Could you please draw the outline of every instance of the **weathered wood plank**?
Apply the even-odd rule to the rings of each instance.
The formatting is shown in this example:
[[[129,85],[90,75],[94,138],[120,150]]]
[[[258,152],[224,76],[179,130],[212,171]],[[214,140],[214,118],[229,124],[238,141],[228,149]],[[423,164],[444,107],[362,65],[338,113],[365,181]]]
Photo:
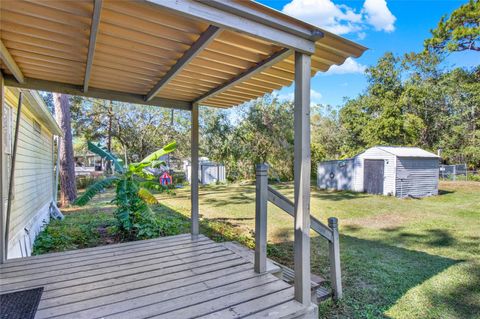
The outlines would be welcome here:
[[[293,299],[294,292],[293,287],[284,290],[253,299],[243,303],[200,317],[206,319],[217,319],[215,318],[228,319],[241,318],[245,316],[251,315],[277,305]]]
[[[186,286],[206,280],[246,271],[251,271],[251,265],[239,259],[234,259],[215,263],[217,264],[198,267],[198,274],[190,269],[160,276],[140,278],[135,281],[118,284],[114,282],[110,285],[100,288],[85,290],[78,289],[75,287],[68,289],[69,293],[55,297],[53,293],[45,293],[42,297],[42,301],[38,309],[44,309],[78,302],[92,299],[96,300],[114,294],[126,292],[131,292],[133,297],[138,297],[147,294],[148,289],[162,289],[160,291]],[[80,286],[87,288],[88,284]]]
[[[174,268],[177,267],[175,270],[185,269],[189,267],[188,262],[197,261],[204,259],[211,259],[215,256],[208,254],[191,257],[190,258],[178,259],[159,264],[154,260],[146,262],[132,262],[127,265],[113,266],[110,267],[107,272],[103,269],[99,269],[85,272],[70,274],[24,281],[7,284],[2,283],[0,290],[3,291],[26,288],[33,286],[49,285],[45,289],[51,289],[54,284],[55,284],[56,289],[68,287],[76,284],[100,281],[111,278],[117,278],[123,276],[130,276],[133,270],[138,273],[143,272],[148,272],[153,270]],[[221,256],[228,255],[229,252],[218,252],[214,254],[221,255]]]
[[[28,262],[17,263],[8,269],[0,284],[0,292],[40,286],[44,286],[44,292],[35,318],[145,318],[149,317],[170,318],[187,318],[201,316],[216,318],[234,318],[262,313],[281,304],[289,304],[291,309],[283,311],[286,315],[301,314],[302,305],[289,303],[293,296],[292,287],[270,274],[258,274],[253,271],[253,251],[234,243],[216,243],[200,235],[198,241],[192,241],[189,234],[175,238],[131,243],[125,243],[125,250],[121,250],[122,244],[113,247],[100,247],[81,252],[60,253],[47,257],[29,258]]]
[[[258,280],[255,280],[249,283],[236,284],[232,291],[224,288],[216,291],[222,295],[217,294],[218,298],[190,306],[181,308],[179,310],[155,316],[153,318],[171,319],[182,318],[191,318],[207,314],[228,308],[246,301],[273,293],[287,288],[285,283],[270,275],[274,279],[265,284],[258,285]],[[210,294],[214,294],[213,290],[208,293]],[[234,291],[234,295],[230,293]]]
[[[188,233],[179,238],[173,239],[165,238],[165,240],[157,240],[159,239],[141,241],[135,242],[125,243],[125,247],[121,246],[124,244],[115,244],[90,248],[81,249],[35,256],[21,258],[8,260],[6,264],[0,266],[0,270],[4,270],[21,265],[28,265],[40,262],[67,259],[85,256],[92,256],[111,253],[117,251],[123,251],[147,246],[158,245],[164,245],[169,243],[182,242],[188,242],[189,238]]]
[[[181,308],[183,304],[175,301],[176,298],[188,296],[193,293],[198,294],[210,294],[211,288],[220,287],[228,284],[241,282],[257,276],[251,269],[245,271],[231,274],[224,274],[221,278],[216,277],[206,278],[202,280],[200,276],[193,277],[190,283],[183,286],[176,283],[170,286],[167,284],[148,287],[144,289],[132,290],[123,293],[113,294],[80,302],[68,304],[60,307],[56,307],[39,311],[36,315],[40,318],[47,318],[52,316],[65,315],[73,315],[77,318],[94,318],[108,316],[114,313],[118,313],[135,310],[141,307],[148,306],[160,302],[167,304],[169,300],[173,305],[177,304]],[[162,305],[161,309],[165,309]]]
[[[90,282],[80,281],[70,282],[76,284],[65,287],[56,284],[48,285],[43,295],[42,299],[57,298],[68,295],[73,296],[77,294],[84,294],[87,296],[91,293],[95,295],[94,291],[101,293],[106,289],[113,288],[124,285],[130,285],[134,282],[142,282],[145,280],[154,280],[154,278],[159,278],[172,276],[181,278],[182,274],[186,276],[197,274],[202,274],[217,269],[228,267],[233,267],[246,264],[244,260],[233,255],[229,255],[226,257],[218,257],[196,261],[189,264],[183,264],[175,268],[162,269],[162,268],[153,269],[147,272],[143,271],[132,273],[131,271],[128,276],[106,277],[101,280]]]
[[[18,281],[24,281],[32,279],[47,278],[53,276],[57,276],[65,274],[70,274],[89,271],[90,270],[109,269],[113,263],[117,266],[126,265],[130,264],[132,262],[151,261],[154,259],[160,263],[181,258],[181,257],[191,255],[193,256],[208,253],[224,251],[224,249],[214,244],[209,244],[201,246],[190,245],[188,246],[178,246],[178,255],[174,255],[171,250],[148,251],[141,254],[134,253],[131,255],[126,256],[122,255],[114,258],[100,258],[97,264],[93,259],[87,264],[77,263],[57,265],[58,266],[49,266],[49,272],[45,274],[45,268],[42,272],[37,269],[29,269],[25,271],[18,271],[6,274],[2,274],[2,281],[4,284]]]
[[[297,314],[303,314],[305,311],[305,307],[301,305],[301,304],[294,300],[291,300],[284,303],[278,304],[274,306],[264,310],[251,315],[247,316],[243,318],[251,318],[249,319],[258,318],[283,318],[288,315]]]
[[[253,251],[242,245],[235,242],[224,242],[223,246],[232,251],[238,255],[241,256],[247,261],[251,263],[254,263],[255,256]],[[267,258],[266,261],[266,267],[264,272],[269,273],[275,274],[280,272],[281,268]]]
[[[138,254],[138,256],[149,253],[169,252],[175,249],[180,249],[186,247],[199,247],[207,245],[214,245],[214,243],[207,241],[199,241],[197,244],[187,240],[182,242],[172,242],[165,246],[154,245],[144,246],[134,249],[137,247],[131,247],[122,251],[116,251],[103,254],[86,255],[76,258],[70,258],[72,257],[49,260],[42,260],[42,261],[29,264],[25,264],[4,269],[0,273],[5,276],[14,275],[23,271],[47,267],[53,267],[62,266],[66,264],[72,265],[78,265],[99,262],[110,259],[114,257],[123,257],[128,258],[134,254]]]

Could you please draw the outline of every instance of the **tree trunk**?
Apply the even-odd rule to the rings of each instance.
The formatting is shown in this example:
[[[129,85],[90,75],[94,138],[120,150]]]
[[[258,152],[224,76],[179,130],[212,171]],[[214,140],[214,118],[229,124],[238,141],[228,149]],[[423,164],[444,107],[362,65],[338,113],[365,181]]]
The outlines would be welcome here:
[[[63,139],[61,138],[59,154],[60,158],[60,206],[70,205],[76,198],[77,194],[75,179],[75,168],[73,146],[71,126],[71,115],[69,101],[68,95],[53,93],[56,119],[64,135]]]

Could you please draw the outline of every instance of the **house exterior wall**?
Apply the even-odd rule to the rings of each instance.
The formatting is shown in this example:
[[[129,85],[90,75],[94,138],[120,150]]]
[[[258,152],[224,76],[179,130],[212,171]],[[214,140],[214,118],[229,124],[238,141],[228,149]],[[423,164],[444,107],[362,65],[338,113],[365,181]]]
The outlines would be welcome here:
[[[319,163],[317,167],[317,186],[322,189],[347,190],[352,190],[354,173],[353,172],[353,159],[349,159],[345,160],[339,160],[327,161]]]
[[[353,177],[353,184],[352,191],[363,192],[364,190],[364,163],[365,159],[371,159],[384,160],[384,180],[383,195],[395,195],[395,176],[396,172],[395,167],[395,161],[396,157],[392,154],[378,148],[373,147],[358,155],[353,158],[354,162],[353,167],[354,176]]]
[[[396,192],[397,197],[405,197],[407,196],[422,197],[434,195],[438,195],[439,165],[438,158],[425,158],[403,157],[397,157]]]
[[[49,208],[53,198],[54,180],[53,134],[44,124],[41,119],[37,118],[30,110],[38,105],[29,104],[32,100],[24,99],[18,138],[13,194],[8,245],[8,259],[31,255],[33,241],[42,228],[49,220]],[[4,151],[5,159],[4,169],[7,185],[10,173],[11,157],[18,98],[13,92],[7,89],[7,93],[4,108],[4,123],[6,130],[2,135],[6,142]],[[7,192],[4,192],[4,208],[7,202]]]

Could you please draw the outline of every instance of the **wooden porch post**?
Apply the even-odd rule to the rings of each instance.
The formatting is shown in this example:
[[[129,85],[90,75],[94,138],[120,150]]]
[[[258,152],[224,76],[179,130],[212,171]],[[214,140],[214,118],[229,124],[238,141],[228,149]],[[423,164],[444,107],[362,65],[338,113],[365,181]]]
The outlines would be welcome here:
[[[255,222],[255,251],[254,268],[255,272],[260,273],[266,272],[267,246],[267,214],[268,192],[268,166],[264,163],[256,165],[256,199]]]
[[[199,165],[198,161],[199,153],[199,113],[198,104],[194,103],[192,106],[191,117],[191,231],[192,239],[197,239],[199,234],[199,205],[198,192],[199,188],[198,181],[198,173]]]
[[[0,199],[1,203],[0,204],[0,263],[4,263],[6,260],[5,246],[6,248],[5,239],[5,205],[4,197],[5,193],[4,182],[4,137],[3,121],[3,117],[4,107],[3,109],[5,93],[4,81],[2,73],[0,71],[0,136],[1,134],[0,141],[0,194],[1,192]]]
[[[311,59],[309,55],[295,51],[295,91],[294,114],[294,128],[295,132],[294,141],[294,215],[295,222],[294,241],[294,262],[295,278],[294,283],[295,295],[295,299],[305,305],[311,305],[310,248],[310,239],[309,235],[310,227],[310,169],[311,165],[310,150],[310,81]]]

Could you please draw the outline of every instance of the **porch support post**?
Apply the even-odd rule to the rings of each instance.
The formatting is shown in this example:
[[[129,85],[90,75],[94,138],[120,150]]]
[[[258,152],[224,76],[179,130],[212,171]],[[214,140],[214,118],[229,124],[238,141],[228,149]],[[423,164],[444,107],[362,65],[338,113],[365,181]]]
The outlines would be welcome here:
[[[294,241],[294,268],[295,272],[294,289],[295,300],[305,305],[311,305],[310,244],[310,239],[309,235],[310,227],[310,169],[311,165],[310,150],[310,80],[311,58],[309,55],[295,51],[295,92],[294,115],[294,128],[295,132],[294,141],[294,215],[295,222]]]
[[[3,118],[4,106],[3,108],[5,95],[4,79],[2,74],[0,71],[0,135],[1,133],[0,142],[0,194],[1,192],[0,199],[1,203],[0,204],[0,263],[4,263],[6,260],[5,246],[6,248],[5,239],[5,204],[4,197],[5,193],[4,182],[4,160],[5,162],[4,153]]]
[[[254,270],[258,273],[266,273],[267,246],[267,214],[268,192],[268,166],[264,163],[256,165],[256,199],[255,222],[255,249]]]
[[[199,107],[197,103],[192,104],[191,119],[191,234],[193,240],[197,239],[199,234],[199,190],[198,172],[199,166]]]

